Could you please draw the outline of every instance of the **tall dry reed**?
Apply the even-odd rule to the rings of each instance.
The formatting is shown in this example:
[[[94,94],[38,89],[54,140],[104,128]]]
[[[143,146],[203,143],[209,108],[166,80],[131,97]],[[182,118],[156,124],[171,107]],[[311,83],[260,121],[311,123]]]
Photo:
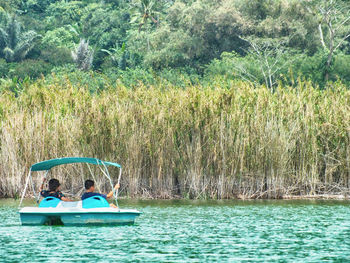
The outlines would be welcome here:
[[[118,83],[97,94],[90,94],[86,88],[73,86],[67,81],[62,86],[62,79],[49,86],[44,80],[38,80],[17,97],[10,92],[2,92],[0,99],[0,195],[5,196],[16,196],[21,192],[30,164],[47,159],[68,156],[85,156],[120,162],[123,166],[122,195],[167,198],[175,197],[202,198],[229,198],[236,197],[259,198],[277,198],[287,195],[338,193],[348,194],[350,179],[350,91],[340,84],[336,84],[322,91],[308,82],[302,82],[296,87],[278,87],[273,93],[264,87],[254,88],[243,82],[226,83],[214,80],[211,87],[191,86],[181,89],[165,85],[146,87],[141,84],[131,90]],[[90,176],[87,167],[80,165],[53,168],[52,175],[63,181],[63,189],[69,192],[81,193],[82,181]],[[110,189],[102,180],[99,184],[102,192]],[[115,179],[119,173],[112,169],[112,174]],[[40,180],[38,175],[35,179],[37,185]]]

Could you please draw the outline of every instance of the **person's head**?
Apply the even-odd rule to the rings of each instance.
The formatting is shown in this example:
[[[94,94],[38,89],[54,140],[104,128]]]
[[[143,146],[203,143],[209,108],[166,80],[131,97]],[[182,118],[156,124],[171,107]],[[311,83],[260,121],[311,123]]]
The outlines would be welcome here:
[[[85,181],[85,189],[88,190],[94,191],[94,181],[88,179],[88,180]]]
[[[51,179],[48,184],[49,184],[49,191],[57,191],[59,189],[60,185],[59,181],[56,179]]]

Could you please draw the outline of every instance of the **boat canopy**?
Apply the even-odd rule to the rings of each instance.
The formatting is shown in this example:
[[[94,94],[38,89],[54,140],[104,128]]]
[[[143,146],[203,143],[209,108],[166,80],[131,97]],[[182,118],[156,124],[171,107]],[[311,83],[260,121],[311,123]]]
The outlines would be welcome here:
[[[119,169],[118,184],[120,183],[122,168],[120,164],[111,162],[103,161],[95,158],[79,157],[62,157],[64,158],[52,159],[48,160],[37,163],[31,166],[27,177],[19,206],[20,207],[24,198],[30,180],[31,181],[33,193],[39,204],[40,192],[36,193],[35,187],[34,183],[32,179],[31,172],[36,171],[46,171],[44,178],[46,178],[49,172],[52,168],[56,166],[65,164],[82,163],[98,165],[100,168],[104,176],[109,180],[117,206],[119,207],[117,201],[119,189],[114,189],[112,179],[108,171],[107,166],[111,166],[118,167]],[[95,181],[96,181],[92,172],[89,168],[91,174]]]
[[[103,161],[95,158],[77,157],[63,157],[65,158],[52,159],[40,162],[35,164],[31,166],[31,171],[47,171],[56,166],[64,164],[79,163],[86,163],[98,165],[113,166],[120,168],[122,166],[116,163],[115,163]]]

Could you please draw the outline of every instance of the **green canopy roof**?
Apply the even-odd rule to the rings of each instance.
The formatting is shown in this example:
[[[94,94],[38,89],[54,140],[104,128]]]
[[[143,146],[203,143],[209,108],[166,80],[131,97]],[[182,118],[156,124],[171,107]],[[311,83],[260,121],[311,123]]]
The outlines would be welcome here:
[[[75,157],[66,157],[64,158],[52,159],[40,162],[35,164],[31,166],[31,171],[38,171],[49,170],[53,167],[64,164],[79,163],[88,163],[98,165],[114,166],[120,168],[122,166],[116,163],[115,163],[103,161],[100,160],[95,158]]]

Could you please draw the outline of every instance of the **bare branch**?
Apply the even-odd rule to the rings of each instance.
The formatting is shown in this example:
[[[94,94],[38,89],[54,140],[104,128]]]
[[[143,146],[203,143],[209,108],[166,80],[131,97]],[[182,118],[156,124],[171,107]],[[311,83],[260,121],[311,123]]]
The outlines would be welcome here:
[[[278,72],[278,71],[282,69],[289,64],[290,64],[294,61],[296,60],[296,56],[295,58],[289,59],[284,63],[283,64],[282,66],[276,68],[276,70],[272,73],[274,74]]]
[[[322,27],[321,22],[318,27],[319,29],[321,43],[324,48],[327,49],[326,44],[325,45],[324,39]]]
[[[340,23],[334,31],[335,32],[337,32],[340,28],[341,27],[350,20],[350,16],[348,17],[344,20],[344,21]]]
[[[343,38],[342,38],[338,44],[334,49],[335,52],[342,44],[343,44],[346,39],[350,37],[350,33],[347,35]]]

